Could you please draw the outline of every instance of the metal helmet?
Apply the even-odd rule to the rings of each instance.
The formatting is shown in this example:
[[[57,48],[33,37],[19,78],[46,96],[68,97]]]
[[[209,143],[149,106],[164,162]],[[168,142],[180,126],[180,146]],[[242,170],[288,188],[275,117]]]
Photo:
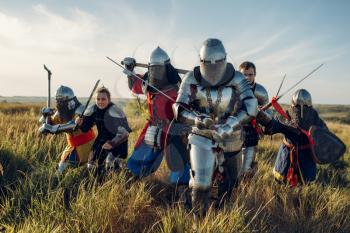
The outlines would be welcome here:
[[[159,46],[151,53],[149,61],[149,66],[158,65],[165,65],[170,63],[170,59],[167,53],[162,49]]]
[[[312,105],[312,100],[311,95],[307,90],[303,89],[299,89],[293,94],[292,99],[292,105],[295,106],[303,106],[305,105],[311,107]]]
[[[74,93],[72,89],[66,86],[61,85],[57,90],[56,93],[56,101],[67,101],[74,98],[75,97]]]
[[[160,89],[163,87],[167,86],[169,84],[167,76],[167,65],[170,64],[170,59],[167,53],[162,49],[158,46],[151,54],[150,57],[148,71],[148,76],[150,84]]]
[[[61,85],[57,90],[56,93],[56,104],[59,115],[62,119],[67,121],[72,120],[75,110],[80,104],[80,103],[77,99],[72,89],[66,86]]]
[[[220,82],[223,77],[225,73],[227,64],[226,57],[226,52],[224,47],[221,41],[217,39],[212,39],[210,38],[203,42],[199,55],[200,57],[200,72],[203,78],[212,85],[215,85]]]

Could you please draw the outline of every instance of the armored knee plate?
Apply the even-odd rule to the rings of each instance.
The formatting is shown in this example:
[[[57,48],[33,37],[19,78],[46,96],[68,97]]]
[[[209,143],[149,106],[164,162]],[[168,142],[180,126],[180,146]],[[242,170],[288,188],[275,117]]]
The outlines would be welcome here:
[[[190,187],[195,189],[206,190],[210,189],[211,185],[212,177],[214,170],[216,157],[217,153],[213,149],[218,145],[210,139],[194,134],[190,134],[188,138],[189,138],[190,150],[191,176],[190,183]]]
[[[67,168],[68,164],[67,162],[60,162],[58,166],[57,172],[58,174],[62,174],[66,168]]]

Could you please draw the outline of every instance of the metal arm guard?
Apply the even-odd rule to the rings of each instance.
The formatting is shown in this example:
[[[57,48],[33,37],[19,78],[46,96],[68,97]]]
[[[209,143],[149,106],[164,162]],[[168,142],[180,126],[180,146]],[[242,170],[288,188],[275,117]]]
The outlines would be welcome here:
[[[129,135],[129,132],[123,127],[119,127],[118,129],[118,133],[116,135],[110,142],[113,147],[115,147],[119,145],[127,139]]]
[[[255,83],[254,94],[257,99],[258,103],[259,106],[263,106],[269,103],[269,98],[267,90],[260,84],[259,83]]]
[[[190,125],[195,125],[196,117],[196,115],[195,114],[184,109],[180,106],[184,103],[175,102],[172,107],[173,109],[174,115],[176,120],[182,123],[184,123]]]
[[[255,86],[254,90],[254,94],[257,99],[258,102],[258,106],[264,106],[269,103],[269,98],[267,90],[260,84],[256,83]],[[271,108],[266,110],[262,114],[266,114],[270,115],[272,118],[273,114],[273,110]],[[259,114],[261,118],[261,111],[260,109],[259,112],[257,116],[257,121],[259,117]],[[265,118],[268,117],[267,115]]]
[[[39,129],[39,132],[43,134],[48,133],[54,134],[58,134],[64,132],[73,132],[76,127],[76,123],[74,122],[69,122],[65,124],[58,124],[54,125],[46,124],[46,123],[42,125]]]
[[[258,123],[262,125],[263,126],[268,126],[272,120],[272,115],[266,111],[260,110],[259,111],[256,118],[257,122]]]
[[[181,105],[188,106],[189,106],[190,102],[191,88],[191,84],[195,84],[195,80],[193,77],[193,71],[186,73],[181,83],[176,101],[173,105],[173,110],[175,118],[177,121],[190,125],[195,125],[196,115],[192,112],[190,112],[181,107]]]

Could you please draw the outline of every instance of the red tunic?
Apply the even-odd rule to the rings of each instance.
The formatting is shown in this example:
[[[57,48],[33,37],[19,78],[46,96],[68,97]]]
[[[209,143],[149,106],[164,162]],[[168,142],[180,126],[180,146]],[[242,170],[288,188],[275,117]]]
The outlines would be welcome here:
[[[140,134],[135,146],[136,149],[144,140],[145,134],[147,129],[149,125],[157,125],[161,124],[162,126],[161,144],[163,148],[165,138],[167,130],[171,121],[173,120],[174,116],[172,109],[172,105],[176,100],[177,96],[178,86],[174,85],[161,90],[163,92],[172,98],[174,100],[171,100],[160,93],[147,91],[146,95],[147,95],[148,110],[150,117]],[[136,94],[144,94],[142,87],[142,81],[138,79],[135,79],[131,91]],[[137,76],[142,77],[141,74]]]

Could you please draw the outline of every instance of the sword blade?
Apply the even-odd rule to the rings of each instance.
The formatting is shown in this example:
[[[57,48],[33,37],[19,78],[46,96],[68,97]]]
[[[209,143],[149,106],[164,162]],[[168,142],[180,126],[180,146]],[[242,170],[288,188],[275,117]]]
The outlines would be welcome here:
[[[321,64],[304,77],[296,83],[286,91],[282,94],[281,94],[279,98],[283,97],[286,94],[300,83],[304,80],[309,77],[324,65],[325,64]]]
[[[277,98],[280,91],[286,77],[286,74],[285,74],[280,84],[279,88],[277,92],[276,96]]]
[[[88,106],[95,91],[100,81],[100,78],[95,84],[94,88],[93,88],[92,92],[91,92],[86,104],[85,105],[83,111],[80,115],[80,117],[83,117],[86,110]]]

